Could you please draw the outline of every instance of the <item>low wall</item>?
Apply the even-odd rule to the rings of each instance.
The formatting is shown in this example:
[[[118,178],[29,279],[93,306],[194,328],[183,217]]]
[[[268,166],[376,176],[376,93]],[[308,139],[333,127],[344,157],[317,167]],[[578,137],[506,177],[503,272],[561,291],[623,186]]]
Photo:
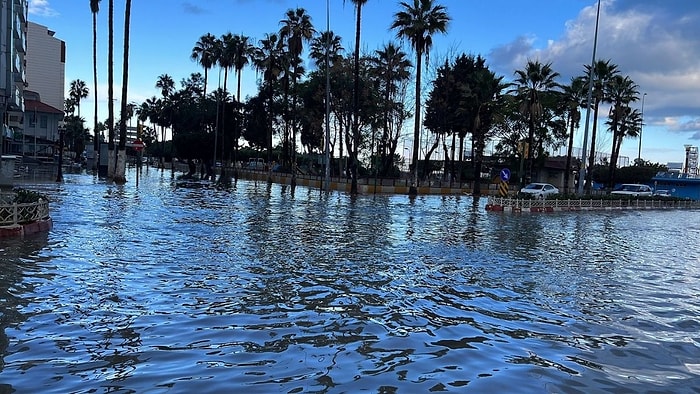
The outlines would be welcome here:
[[[11,237],[20,237],[40,232],[49,231],[52,227],[52,221],[49,215],[49,202],[43,199],[37,202],[20,204],[8,202],[6,195],[5,198],[0,198],[0,238]]]

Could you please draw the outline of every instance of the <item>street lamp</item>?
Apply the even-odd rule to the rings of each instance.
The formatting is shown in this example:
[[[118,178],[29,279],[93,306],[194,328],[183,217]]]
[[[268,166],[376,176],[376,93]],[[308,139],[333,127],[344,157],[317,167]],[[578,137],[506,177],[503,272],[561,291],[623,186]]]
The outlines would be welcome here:
[[[642,99],[641,110],[641,121],[639,135],[639,140],[638,157],[637,161],[640,166],[641,164],[641,159],[642,139],[642,135],[644,120],[644,104],[647,93],[643,93]]]
[[[63,174],[62,172],[63,158],[64,140],[65,126],[63,121],[60,121],[58,125],[59,141],[59,146],[58,165],[56,182],[63,182]]]

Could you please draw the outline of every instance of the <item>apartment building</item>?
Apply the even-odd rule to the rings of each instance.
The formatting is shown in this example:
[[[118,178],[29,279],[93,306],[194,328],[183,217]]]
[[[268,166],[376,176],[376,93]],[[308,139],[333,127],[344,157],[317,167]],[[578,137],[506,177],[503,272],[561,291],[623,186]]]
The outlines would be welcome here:
[[[26,83],[25,58],[27,47],[27,28],[28,0],[7,0],[0,3],[0,113],[2,121],[0,137],[0,154],[8,152],[15,133],[21,133],[23,128],[24,105],[23,92]]]

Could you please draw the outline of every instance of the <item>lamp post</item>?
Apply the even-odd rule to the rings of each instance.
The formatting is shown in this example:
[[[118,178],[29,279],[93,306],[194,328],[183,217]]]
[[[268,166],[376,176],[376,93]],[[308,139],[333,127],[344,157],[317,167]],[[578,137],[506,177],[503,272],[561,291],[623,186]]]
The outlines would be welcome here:
[[[642,139],[642,135],[644,120],[644,104],[647,93],[643,93],[642,99],[641,110],[641,121],[639,135],[639,137],[638,160],[637,158],[638,165],[641,165],[641,159]]]
[[[588,89],[586,107],[586,122],[584,130],[584,136],[581,162],[582,162],[581,168],[579,172],[579,179],[577,191],[578,194],[583,194],[586,172],[590,170],[586,168],[588,135],[590,119],[593,86],[593,82],[597,44],[600,10],[601,2],[598,0],[595,27],[591,67],[588,74]],[[590,149],[595,150],[593,146]]]
[[[57,175],[56,182],[63,182],[63,175],[62,171],[63,159],[64,137],[65,130],[65,126],[63,122],[59,122],[58,128],[59,138],[59,149],[58,162]]]

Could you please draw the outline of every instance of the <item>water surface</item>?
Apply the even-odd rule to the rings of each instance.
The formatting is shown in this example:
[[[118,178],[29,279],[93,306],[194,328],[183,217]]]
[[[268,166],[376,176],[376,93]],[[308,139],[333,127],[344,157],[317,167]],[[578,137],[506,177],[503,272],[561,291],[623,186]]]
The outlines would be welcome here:
[[[126,186],[111,185],[89,175],[66,175],[65,184],[36,185],[50,196],[54,228],[50,233],[18,240],[1,240],[0,295],[0,393],[83,393],[350,392],[415,393],[419,392],[656,393],[700,392],[700,251],[700,213],[694,211],[602,212],[508,214],[485,212],[484,203],[465,196],[352,196],[298,187],[293,196],[288,187],[239,180],[230,190],[178,187],[168,174],[149,169],[135,185],[133,172]]]

